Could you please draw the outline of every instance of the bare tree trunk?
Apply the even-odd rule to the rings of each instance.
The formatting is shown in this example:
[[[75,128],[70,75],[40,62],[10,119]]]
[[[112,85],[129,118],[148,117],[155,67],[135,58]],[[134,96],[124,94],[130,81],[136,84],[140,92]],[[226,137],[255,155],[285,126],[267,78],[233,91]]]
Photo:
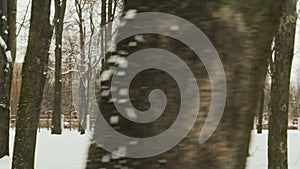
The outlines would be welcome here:
[[[108,0],[108,22],[112,21],[113,19],[113,0]]]
[[[5,157],[3,156],[9,155],[9,139],[10,119],[10,91],[12,72],[12,62],[7,60],[6,54],[5,51],[7,49],[2,46],[0,46],[0,96],[0,158]],[[1,39],[3,41],[2,37],[0,37]]]
[[[284,8],[279,29],[275,37],[275,57],[272,70],[271,101],[270,103],[271,107],[271,112],[269,118],[269,125],[268,148],[268,159],[269,169],[276,169],[274,168],[286,169],[288,168],[287,143],[288,117],[289,98],[290,78],[291,67],[293,55],[294,48],[295,28],[297,15],[296,14],[296,2],[289,0]]]
[[[81,3],[82,1],[75,0],[76,10],[77,15],[79,20],[77,24],[78,24],[79,29],[80,43],[80,50],[81,54],[79,70],[80,74],[80,82],[79,86],[80,90],[80,98],[85,100],[80,100],[79,111],[80,112],[79,117],[79,127],[78,131],[82,134],[86,133],[84,127],[85,129],[86,124],[85,120],[87,111],[85,99],[86,99],[85,79],[84,75],[85,69],[84,65],[86,64],[85,51],[85,38],[86,34],[85,33],[85,29],[83,15],[83,11],[85,4],[86,3]]]
[[[114,17],[113,14],[113,0],[108,0],[108,12],[107,10],[108,15],[108,19],[107,23],[111,22],[111,20],[112,22]],[[112,25],[109,24],[107,28],[107,39],[111,39],[112,33]]]
[[[8,16],[10,10],[8,6],[9,1],[5,0],[1,0],[3,1],[0,1],[1,6],[0,9],[0,38],[1,43],[0,50],[0,80],[1,78],[0,85],[0,158],[5,157],[3,156],[9,155],[9,144],[10,112],[10,93],[12,77],[13,67],[13,59],[11,55],[10,49],[11,47],[9,43],[10,36],[10,32]]]
[[[8,4],[7,0],[1,0],[0,3],[1,4],[0,9],[0,14],[1,18],[0,23],[0,30],[1,32],[0,31],[1,36],[5,42],[7,42],[9,38],[8,33],[9,28],[8,21]]]
[[[55,28],[55,40],[56,38],[55,45],[55,73],[54,100],[54,104],[52,120],[52,128],[51,133],[54,134],[61,134],[62,131],[61,126],[61,111],[62,91],[62,84],[61,73],[62,53],[62,38],[63,30],[64,20],[66,5],[66,0],[55,0],[55,16],[54,20]]]
[[[264,89],[261,90],[260,101],[258,115],[258,122],[257,133],[260,134],[262,133],[263,124],[263,120],[264,106],[264,98],[265,96]]]
[[[8,18],[9,34],[8,45],[11,52],[12,57],[13,61],[15,60],[16,56],[16,48],[17,44],[16,39],[16,23],[17,17],[16,19],[17,9],[17,0],[7,0],[8,6]]]
[[[28,45],[24,65],[23,63],[22,78],[22,83],[19,106],[17,115],[15,140],[13,156],[12,169],[34,169],[36,139],[36,137],[39,119],[41,100],[42,101],[43,92],[46,76],[48,62],[50,41],[52,34],[52,28],[50,24],[50,8],[51,0],[46,0],[42,1],[38,0],[33,0],[32,5]]]
[[[101,7],[101,28],[102,26],[101,33],[101,55],[105,57],[103,59],[102,62],[102,66],[103,64],[106,59],[105,51],[106,41],[106,30],[104,28],[106,27],[104,27],[107,23],[106,16],[107,18],[107,13],[106,9],[107,5],[106,0],[102,0]]]
[[[148,3],[138,0],[125,1],[125,11],[135,9],[139,12],[166,12],[186,19],[194,24],[206,34],[218,51],[226,72],[227,84],[227,101],[222,120],[217,129],[209,140],[202,144],[197,143],[202,123],[205,119],[210,102],[210,93],[209,80],[205,72],[203,65],[199,64],[193,53],[187,47],[172,39],[163,36],[143,35],[145,42],[140,42],[134,47],[129,47],[129,42],[137,42],[136,38],[129,38],[118,44],[116,54],[125,57],[134,52],[146,48],[162,48],[174,53],[188,65],[196,76],[201,99],[201,106],[196,125],[182,142],[167,152],[153,157],[138,159],[128,158],[114,159],[108,158],[114,155],[106,151],[94,144],[90,145],[87,169],[112,168],[117,165],[122,167],[150,169],[158,168],[179,169],[185,168],[192,169],[204,168],[209,169],[240,169],[245,168],[246,158],[248,154],[248,149],[254,114],[258,107],[257,99],[263,86],[264,75],[260,72],[267,72],[267,58],[271,53],[270,46],[281,16],[281,9],[283,2],[267,0],[256,1],[246,5],[240,1],[231,1],[225,4],[211,1],[184,1],[174,0],[168,1],[154,0]],[[163,72],[151,70],[137,76],[131,84],[129,93],[131,101],[137,109],[144,110],[149,109],[149,102],[147,97],[151,90],[159,88],[166,93],[168,104],[162,117],[158,120],[149,124],[137,124],[120,117],[119,123],[111,126],[117,130],[126,135],[142,138],[159,134],[167,129],[176,117],[180,105],[178,89],[171,78]],[[118,112],[112,103],[110,95],[98,95],[99,106],[103,115],[108,121],[112,116],[116,116]],[[103,137],[103,133],[97,133],[100,126],[96,125],[94,138]],[[105,63],[102,69],[107,70],[114,69],[113,64]],[[111,80],[102,83],[102,87],[110,87]],[[169,25],[167,20],[158,26]],[[112,140],[110,136],[106,136],[108,140]],[[149,148],[157,148],[150,145]]]
[[[8,16],[9,34],[9,42],[8,44],[10,45],[11,53],[13,61],[14,65],[13,63],[14,68],[12,77],[11,96],[11,114],[15,115],[17,112],[17,107],[19,98],[20,90],[18,89],[20,85],[20,83],[18,83],[18,79],[21,77],[19,73],[20,71],[21,64],[19,63],[14,63],[16,56],[16,48],[17,44],[16,39],[17,35],[16,24],[16,20],[17,4],[17,0],[8,0],[9,16]]]

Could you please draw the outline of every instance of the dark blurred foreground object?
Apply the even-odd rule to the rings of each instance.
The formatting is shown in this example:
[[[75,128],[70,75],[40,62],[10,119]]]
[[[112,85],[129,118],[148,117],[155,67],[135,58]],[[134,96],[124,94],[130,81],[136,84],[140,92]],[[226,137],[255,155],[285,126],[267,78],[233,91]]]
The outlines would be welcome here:
[[[125,11],[135,9],[139,12],[162,12],[172,14],[184,18],[199,27],[208,37],[217,50],[224,65],[227,81],[227,101],[222,120],[217,129],[209,140],[202,144],[197,141],[210,104],[210,87],[209,80],[204,67],[201,62],[190,49],[172,38],[158,35],[144,35],[144,42],[132,48],[129,44],[137,39],[129,38],[117,45],[117,52],[122,53],[131,53],[146,48],[162,48],[174,53],[184,61],[191,69],[197,78],[201,100],[199,115],[194,127],[188,135],[182,142],[166,153],[152,157],[140,159],[123,158],[119,159],[111,159],[112,154],[99,147],[95,144],[91,144],[86,169],[92,169],[105,168],[109,169],[118,168],[131,169],[135,168],[152,169],[160,168],[171,169],[200,169],[241,169],[245,166],[254,115],[258,108],[258,99],[264,83],[264,76],[267,69],[267,59],[271,54],[271,43],[279,24],[284,2],[268,0],[241,1],[237,0],[223,1],[194,0],[188,1],[171,0],[167,1],[155,0],[148,2],[137,0],[124,1]],[[166,74],[159,71],[149,70],[136,77],[131,85],[129,93],[134,106],[141,111],[149,109],[148,95],[151,90],[158,88],[165,92],[168,100],[167,106],[163,116],[156,121],[146,125],[133,123],[120,117],[119,123],[114,127],[120,132],[127,135],[137,137],[147,137],[159,134],[168,128],[176,118],[180,105],[179,91],[175,81]],[[100,109],[106,119],[117,113],[113,105],[109,100],[110,96],[101,96],[101,92],[98,96]],[[103,63],[104,71],[113,67],[107,63]],[[95,137],[102,134],[97,132],[97,124],[96,126]],[[110,86],[109,82],[101,85]],[[163,24],[169,24],[166,20]]]

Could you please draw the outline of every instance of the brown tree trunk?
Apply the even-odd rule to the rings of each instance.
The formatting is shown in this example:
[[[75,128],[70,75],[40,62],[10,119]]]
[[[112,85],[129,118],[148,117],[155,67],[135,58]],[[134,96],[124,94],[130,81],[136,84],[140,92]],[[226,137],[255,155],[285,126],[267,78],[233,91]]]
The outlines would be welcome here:
[[[79,70],[80,74],[81,77],[79,86],[80,90],[80,98],[84,100],[80,100],[79,111],[80,112],[79,117],[79,122],[80,122],[78,131],[82,134],[86,133],[85,132],[85,128],[86,124],[85,120],[87,111],[87,108],[85,103],[86,99],[85,91],[86,91],[84,84],[84,79],[85,79],[84,75],[85,69],[84,65],[86,64],[85,61],[86,57],[85,59],[85,32],[83,15],[83,11],[84,5],[80,3],[82,2],[77,0],[75,2],[77,15],[79,19],[78,26],[79,26],[80,46],[81,57],[79,62],[80,62]]]
[[[0,80],[1,78],[0,85],[0,158],[5,157],[3,156],[9,155],[9,144],[10,112],[10,91],[12,78],[13,66],[13,59],[11,55],[10,49],[11,47],[9,43],[10,36],[9,19],[8,21],[9,15],[9,1],[5,0],[1,0],[0,3],[1,4],[0,9],[0,36],[1,40],[0,53]]]
[[[106,57],[105,52],[106,41],[105,38],[107,37],[106,34],[105,26],[107,23],[107,18],[106,20],[107,14],[107,9],[106,11],[107,4],[106,0],[101,0],[101,25],[102,29],[100,30],[101,32],[101,56],[105,56]],[[106,58],[103,58],[102,63],[103,64],[106,59]]]
[[[153,157],[138,159],[128,158],[114,159],[104,162],[111,154],[94,144],[90,146],[87,168],[90,169],[122,167],[150,169],[158,168],[179,169],[185,168],[192,169],[204,168],[209,169],[238,169],[245,168],[246,157],[248,156],[248,149],[254,114],[258,107],[257,99],[260,95],[264,77],[261,72],[267,72],[267,58],[271,53],[270,48],[273,36],[278,25],[281,14],[282,2],[268,0],[245,3],[238,1],[231,1],[223,4],[219,2],[205,1],[186,1],[172,0],[168,1],[154,0],[148,3],[138,0],[125,1],[125,11],[136,8],[138,12],[166,12],[186,19],[194,24],[206,34],[218,51],[226,72],[227,84],[227,101],[222,120],[217,129],[209,140],[202,144],[197,143],[202,123],[205,119],[210,102],[210,89],[209,80],[204,67],[191,51],[176,40],[164,36],[144,35],[145,42],[140,42],[134,47],[129,47],[129,42],[138,41],[133,38],[129,38],[118,44],[116,53],[124,57],[136,51],[146,48],[162,48],[174,53],[189,66],[197,78],[201,100],[200,110],[195,126],[181,143],[165,153]],[[155,122],[148,124],[137,124],[120,117],[119,123],[111,126],[123,134],[141,138],[156,135],[167,129],[176,117],[180,106],[178,90],[173,79],[163,72],[151,70],[137,76],[132,83],[129,91],[131,100],[137,109],[145,110],[149,108],[148,94],[152,90],[158,88],[166,93],[168,104],[163,116]],[[119,115],[110,100],[112,96],[99,96],[99,106],[103,115],[108,121],[113,116]],[[100,128],[96,124],[94,138],[101,137],[106,133],[97,133]],[[114,69],[112,64],[104,63],[103,70]],[[110,81],[103,82],[101,87],[110,87]],[[167,20],[158,26],[169,25]],[[111,137],[107,136],[107,140],[114,141]]]
[[[62,53],[62,38],[63,30],[64,20],[66,5],[66,0],[55,0],[55,16],[54,20],[55,28],[55,40],[56,38],[55,45],[56,45],[55,50],[55,74],[54,95],[54,100],[52,122],[52,128],[51,133],[54,134],[61,134],[62,131],[61,126],[61,111],[62,91],[62,82],[61,73]]]
[[[9,155],[9,139],[10,119],[10,91],[12,72],[12,62],[7,61],[5,50],[7,49],[2,46],[0,46],[0,96],[0,158],[4,157]],[[0,37],[2,41],[3,41],[2,37]]]
[[[7,0],[8,6],[8,18],[9,34],[8,45],[11,52],[12,57],[13,61],[15,60],[16,56],[16,48],[17,44],[16,39],[16,23],[17,17],[16,19],[17,9],[17,0]]]
[[[258,115],[258,122],[257,129],[257,133],[260,134],[262,133],[263,123],[263,119],[264,107],[264,103],[265,99],[264,98],[265,96],[264,89],[261,90],[260,101]]]
[[[46,76],[48,62],[50,42],[52,34],[52,29],[50,23],[50,8],[51,0],[46,0],[42,1],[38,0],[33,0],[32,5],[28,45],[25,60],[22,71],[22,83],[19,106],[17,115],[15,140],[13,156],[12,169],[34,169],[36,139],[40,110],[40,105],[42,100],[43,92]]]
[[[293,55],[294,48],[295,28],[297,15],[296,14],[296,2],[289,0],[283,11],[283,15],[281,21],[279,29],[275,37],[275,57],[272,70],[271,98],[270,106],[271,110],[269,117],[269,121],[268,152],[268,159],[269,169],[276,169],[274,168],[286,169],[288,168],[287,143],[288,117],[289,98],[290,78],[291,67]]]
[[[111,22],[112,20],[113,22],[113,0],[108,0],[108,12],[107,10],[108,15],[108,19],[107,23]],[[112,33],[112,25],[109,24],[106,31],[107,33],[107,39],[111,39]]]

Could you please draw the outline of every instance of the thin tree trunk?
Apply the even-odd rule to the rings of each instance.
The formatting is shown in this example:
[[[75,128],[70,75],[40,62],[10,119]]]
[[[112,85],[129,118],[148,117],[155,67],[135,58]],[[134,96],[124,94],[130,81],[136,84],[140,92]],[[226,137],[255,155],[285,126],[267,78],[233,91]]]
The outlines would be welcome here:
[[[107,2],[106,1],[108,0],[101,0],[101,26],[104,26],[107,22],[107,18],[106,20],[107,16],[107,9],[106,11],[107,6]]]
[[[280,25],[279,29],[275,37],[275,57],[273,65],[271,92],[271,112],[269,118],[269,126],[268,145],[268,159],[269,169],[276,169],[274,168],[286,169],[288,168],[287,143],[288,117],[289,98],[290,76],[293,53],[294,48],[295,28],[297,15],[296,14],[296,4],[293,0],[289,0],[284,8],[283,14]]]
[[[4,41],[7,42],[8,40],[8,27],[9,29],[8,24],[8,4],[7,0],[1,0],[0,3],[1,4],[0,9],[0,14],[1,18],[0,23],[0,32],[1,30],[0,34]]]
[[[101,56],[103,56],[104,57],[102,61],[102,66],[103,64],[106,59],[105,57],[106,57],[105,53],[106,39],[106,33],[105,26],[107,23],[106,16],[107,18],[107,13],[106,9],[107,5],[106,0],[102,0],[101,3],[101,25],[102,29],[100,30],[101,32]]]
[[[17,0],[8,0],[8,7],[9,13],[8,17],[9,33],[9,40],[8,44],[9,44],[13,62],[14,64],[13,63],[14,68],[12,77],[11,96],[11,114],[13,114],[15,115],[17,111],[17,107],[19,98],[19,93],[20,91],[16,89],[18,85],[18,78],[21,77],[17,75],[20,75],[16,72],[19,72],[20,68],[19,64],[15,63],[16,53],[17,42],[16,39],[17,35],[16,24],[17,2]]]
[[[260,134],[262,133],[263,124],[263,120],[264,104],[264,98],[265,96],[264,89],[261,90],[260,101],[258,115],[258,122],[257,133]]]
[[[111,22],[113,19],[113,0],[108,0],[108,12],[107,10],[108,16],[108,21],[107,23]],[[111,39],[112,33],[112,25],[109,24],[107,28],[108,29],[107,32],[107,40]]]
[[[117,16],[115,16],[117,7],[118,5],[118,0],[114,0],[114,4],[112,14],[112,20],[115,20],[113,19]]]
[[[28,45],[24,65],[23,63],[22,78],[22,83],[19,106],[16,123],[16,131],[12,165],[12,169],[34,169],[36,138],[39,119],[41,101],[42,101],[43,92],[46,76],[48,62],[50,41],[52,34],[52,28],[50,24],[50,8],[51,0],[33,0],[32,3],[29,37]]]
[[[16,56],[16,48],[17,44],[16,39],[16,23],[17,17],[16,19],[17,9],[17,0],[7,0],[8,4],[8,18],[9,34],[8,45],[11,52],[12,57],[13,61],[15,60]]]
[[[54,20],[55,28],[55,40],[56,38],[55,45],[56,45],[55,50],[55,74],[54,95],[54,104],[52,120],[52,128],[51,133],[54,134],[61,134],[62,131],[61,126],[61,114],[62,84],[61,73],[62,53],[62,42],[63,26],[65,13],[66,5],[66,0],[55,0],[55,16]]]
[[[107,10],[108,16],[108,22],[112,21],[113,19],[113,0],[108,0],[108,12]]]
[[[85,69],[84,64],[85,66],[85,46],[84,48],[85,42],[85,31],[83,15],[83,11],[84,5],[80,3],[82,1],[75,0],[76,8],[77,15],[79,20],[78,23],[79,28],[80,44],[80,50],[81,54],[79,70],[80,76],[80,82],[79,86],[80,90],[80,98],[85,100],[80,100],[79,115],[79,126],[78,131],[82,134],[86,133],[85,132],[85,128],[86,124],[85,120],[87,111],[86,104],[86,96],[85,79],[84,75]]]

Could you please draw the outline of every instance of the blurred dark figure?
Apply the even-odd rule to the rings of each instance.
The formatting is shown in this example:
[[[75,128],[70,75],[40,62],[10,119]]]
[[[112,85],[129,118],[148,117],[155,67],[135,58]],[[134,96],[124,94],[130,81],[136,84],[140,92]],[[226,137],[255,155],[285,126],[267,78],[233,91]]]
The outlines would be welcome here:
[[[211,90],[208,76],[204,66],[196,55],[186,46],[177,40],[161,35],[155,35],[147,34],[143,35],[144,42],[139,42],[136,46],[132,47],[129,42],[138,41],[135,37],[128,38],[117,45],[117,53],[125,57],[133,52],[148,48],[160,48],[174,53],[188,65],[195,75],[200,91],[200,108],[196,123],[186,138],[168,152],[152,157],[139,159],[123,158],[118,159],[106,158],[106,156],[111,154],[95,144],[91,144],[87,162],[87,169],[97,169],[102,168],[111,169],[115,168],[130,169],[164,169],[240,169],[245,168],[246,158],[248,154],[248,149],[254,114],[258,107],[259,92],[263,85],[265,72],[267,71],[267,59],[271,54],[271,44],[274,34],[277,30],[283,4],[283,1],[262,0],[244,1],[236,0],[224,1],[192,0],[188,1],[172,0],[165,1],[157,0],[148,1],[134,0],[126,1],[124,5],[126,11],[130,9],[135,9],[139,12],[162,12],[172,14],[184,18],[199,27],[208,37],[217,50],[223,63],[227,80],[227,98],[225,110],[220,124],[212,136],[204,144],[199,144],[198,138],[207,114],[211,99]],[[119,123],[112,126],[121,133],[133,137],[149,137],[162,133],[173,123],[177,116],[180,106],[180,91],[173,78],[166,73],[159,70],[147,70],[137,75],[131,83],[129,94],[132,104],[138,109],[145,112],[149,107],[148,94],[154,89],[160,89],[165,92],[168,102],[163,115],[155,121],[147,124],[142,124],[131,122],[120,116]],[[110,100],[112,96],[102,95],[100,91],[98,95],[99,106],[104,117],[109,121],[110,117],[118,113]],[[104,70],[112,69],[112,65],[106,61],[103,66]],[[97,124],[95,130],[95,137],[103,135],[97,132]],[[110,81],[101,84],[103,86],[110,86]],[[161,24],[168,24],[167,21]]]

